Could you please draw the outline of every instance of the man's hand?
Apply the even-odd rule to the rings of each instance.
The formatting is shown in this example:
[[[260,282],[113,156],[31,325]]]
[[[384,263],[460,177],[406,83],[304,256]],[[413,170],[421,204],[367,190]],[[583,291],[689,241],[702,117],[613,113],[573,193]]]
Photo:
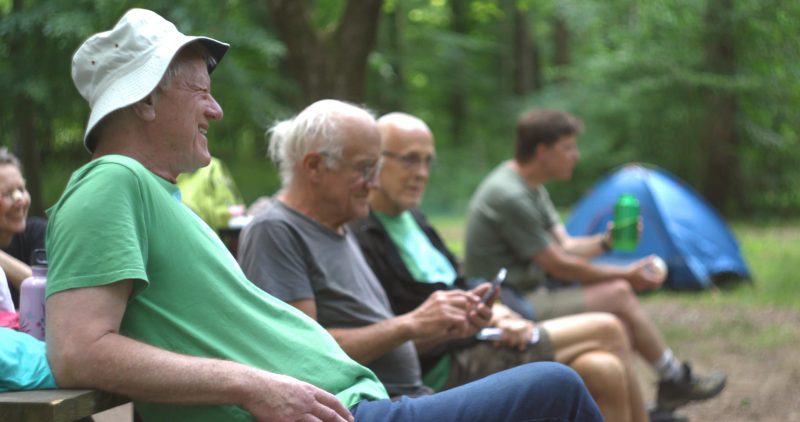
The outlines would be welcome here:
[[[533,322],[517,317],[512,317],[499,320],[496,326],[502,330],[502,338],[494,343],[499,347],[505,347],[516,348],[521,351],[525,350],[529,345],[535,327]]]
[[[268,374],[263,386],[258,386],[247,402],[242,405],[258,421],[292,422],[297,421],[350,422],[355,421],[350,413],[335,396],[310,384],[285,376],[277,374]]]
[[[477,333],[482,328],[490,326],[493,318],[493,309],[492,305],[499,296],[500,290],[499,287],[485,303],[478,301],[470,311],[468,315],[471,326],[469,332],[464,335],[467,336],[471,336]],[[481,299],[491,287],[491,283],[483,283],[470,291],[475,295]]]
[[[601,249],[605,252],[611,251],[613,248],[613,232],[614,224],[612,220],[607,223],[606,231],[600,239]],[[639,216],[637,223],[637,242],[641,240],[641,238],[644,228],[644,224],[642,216]]]
[[[613,231],[614,225],[613,221],[609,221],[607,224],[606,230],[600,238],[600,247],[603,252],[610,252],[613,248]]]
[[[520,315],[501,303],[495,303],[492,307],[492,318],[490,322],[490,326],[497,327],[500,321],[504,319],[518,319],[522,318]]]
[[[626,278],[634,289],[636,291],[643,291],[658,288],[663,284],[664,278],[659,276],[656,272],[649,268],[653,263],[655,255],[650,255],[629,265],[627,269],[629,275]]]
[[[450,337],[460,337],[474,334],[478,330],[474,326],[486,312],[485,308],[479,312],[480,298],[474,291],[452,290],[434,292],[426,301],[413,311],[406,315],[411,319],[413,338],[418,339],[430,337],[439,337],[445,334]]]
[[[502,338],[494,343],[498,347],[516,347],[521,351],[528,347],[535,326],[534,323],[521,317],[521,316],[506,306],[501,304],[495,304],[493,307],[493,316],[490,325],[502,329]]]

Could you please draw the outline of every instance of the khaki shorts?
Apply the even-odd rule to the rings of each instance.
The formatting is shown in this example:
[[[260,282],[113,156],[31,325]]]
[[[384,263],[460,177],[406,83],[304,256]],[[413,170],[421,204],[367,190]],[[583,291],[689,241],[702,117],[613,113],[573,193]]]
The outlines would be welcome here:
[[[568,286],[555,289],[541,286],[532,292],[526,295],[526,299],[533,305],[535,313],[535,319],[538,321],[582,313],[586,312],[585,292],[583,288],[579,286]]]
[[[448,378],[442,389],[444,390],[459,386],[495,373],[527,363],[543,361],[553,361],[555,357],[554,349],[548,333],[539,327],[539,341],[535,344],[531,345],[524,351],[507,347],[495,348],[492,342],[483,341],[457,350],[451,353],[451,366]]]

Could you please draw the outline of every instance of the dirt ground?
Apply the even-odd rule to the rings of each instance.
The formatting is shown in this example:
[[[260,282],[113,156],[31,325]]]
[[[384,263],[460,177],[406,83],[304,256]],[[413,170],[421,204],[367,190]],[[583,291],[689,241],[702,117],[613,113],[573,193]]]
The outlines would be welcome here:
[[[772,310],[753,308],[710,307],[701,305],[687,305],[682,301],[665,300],[644,301],[647,310],[668,338],[671,346],[679,358],[690,360],[697,371],[721,370],[728,375],[728,385],[718,398],[680,408],[679,413],[688,416],[692,422],[744,422],[748,421],[781,422],[800,421],[800,312],[788,310]],[[653,397],[654,374],[642,365],[640,372],[646,397]]]

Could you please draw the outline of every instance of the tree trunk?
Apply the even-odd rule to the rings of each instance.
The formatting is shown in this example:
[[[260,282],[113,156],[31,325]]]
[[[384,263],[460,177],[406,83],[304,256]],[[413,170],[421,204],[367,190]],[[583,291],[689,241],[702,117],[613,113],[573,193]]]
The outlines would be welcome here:
[[[459,49],[455,54],[450,64],[451,68],[451,76],[449,101],[451,120],[451,135],[452,145],[461,145],[464,141],[464,129],[467,117],[467,101],[465,93],[466,90],[464,78],[464,67],[466,63],[463,52]],[[457,1],[450,1],[451,9],[451,31],[457,35],[462,37],[467,35],[468,27],[467,17],[465,7],[466,1]]]
[[[381,94],[384,99],[383,104],[387,111],[396,111],[405,110],[406,106],[405,94],[406,88],[404,68],[404,56],[403,31],[405,22],[402,2],[396,2],[392,11],[386,14],[387,24],[387,32],[389,55],[389,62],[393,70],[394,78],[392,85],[389,89],[380,90]]]
[[[517,9],[516,0],[501,0],[500,3],[503,13],[504,18],[498,20],[497,34],[498,44],[511,46],[511,49],[500,48],[496,64],[497,66],[497,83],[499,92],[505,94],[514,92],[515,78],[515,63],[516,47],[514,43],[516,30],[514,27],[515,10]]]
[[[737,152],[739,142],[735,126],[737,110],[737,99],[735,93],[730,90],[716,87],[709,90],[707,96],[709,114],[703,134],[704,158],[701,171],[701,188],[704,196],[721,212],[729,211],[731,206],[736,206],[739,198],[731,194],[737,190],[740,173],[740,168]],[[729,81],[736,74],[736,65],[735,44],[733,36],[733,0],[709,0],[705,18],[707,32],[705,50],[707,70]]]
[[[553,20],[554,44],[554,63],[557,68],[559,68],[559,75],[557,78],[558,81],[564,81],[567,77],[563,74],[570,62],[569,39],[569,31],[566,20],[563,16],[561,11],[556,10]]]
[[[31,198],[31,203],[29,211],[29,215],[44,216],[40,171],[40,157],[33,115],[36,108],[30,98],[24,95],[18,95],[15,100],[16,107],[14,113],[16,124],[14,128],[14,138],[15,150],[19,156],[23,169],[27,188]]]
[[[521,96],[526,94],[534,90],[538,76],[537,64],[534,56],[535,52],[535,48],[531,35],[529,16],[515,4],[513,13],[514,19],[514,64],[514,94]]]
[[[18,89],[13,94],[15,107],[13,114],[14,118],[13,135],[14,151],[21,161],[28,190],[31,198],[30,215],[44,216],[44,211],[42,201],[42,193],[40,171],[40,157],[34,117],[37,108],[32,98],[25,92]],[[18,30],[9,41],[9,63],[25,63],[24,52],[26,48],[30,48],[29,38],[25,34]],[[23,0],[13,0],[13,13],[24,13],[24,8]],[[17,68],[19,80],[23,80],[26,76],[24,69]]]
[[[309,0],[266,0],[275,24],[279,38],[283,41],[287,48],[286,67],[290,74],[299,84],[306,104],[325,98],[332,98],[359,103],[364,101],[364,83],[368,56],[374,47],[382,0],[348,0],[340,21],[333,30],[317,30],[311,23],[311,8]]]

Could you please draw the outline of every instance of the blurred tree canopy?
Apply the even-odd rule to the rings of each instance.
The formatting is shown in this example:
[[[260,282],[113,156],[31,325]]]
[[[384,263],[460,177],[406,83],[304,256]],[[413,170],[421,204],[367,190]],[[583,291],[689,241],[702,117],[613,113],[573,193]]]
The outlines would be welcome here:
[[[187,33],[208,35],[229,42],[233,47],[213,77],[213,92],[225,111],[225,118],[209,130],[213,153],[227,162],[248,202],[279,187],[275,167],[265,159],[264,131],[276,119],[289,116],[317,98],[332,96],[365,104],[379,114],[399,110],[419,115],[435,132],[440,160],[426,196],[425,209],[436,212],[461,212],[474,188],[491,168],[511,155],[516,114],[528,107],[562,108],[584,119],[586,130],[580,141],[582,159],[573,182],[554,185],[550,190],[557,204],[569,205],[603,174],[626,162],[637,161],[662,166],[690,184],[728,215],[788,215],[800,211],[800,35],[800,3],[771,0],[373,0],[139,0],[0,0],[0,84],[5,94],[0,105],[0,141],[22,157],[36,215],[56,201],[71,172],[90,158],[80,143],[89,108],[73,87],[70,75],[71,54],[88,35],[108,28],[130,7],[147,7],[161,14]]]

